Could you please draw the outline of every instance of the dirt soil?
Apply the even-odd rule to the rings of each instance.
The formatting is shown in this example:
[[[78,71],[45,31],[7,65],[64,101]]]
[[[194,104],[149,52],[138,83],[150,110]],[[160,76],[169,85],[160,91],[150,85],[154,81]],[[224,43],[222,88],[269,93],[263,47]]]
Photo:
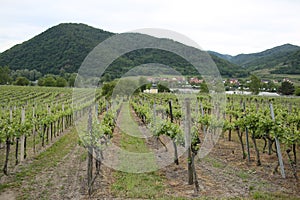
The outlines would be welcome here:
[[[273,174],[272,171],[277,162],[276,161],[276,156],[270,159],[262,159],[262,166],[256,166],[253,158],[251,163],[249,163],[245,160],[241,159],[241,154],[231,152],[240,152],[239,147],[236,143],[228,142],[223,139],[221,139],[209,155],[203,159],[198,160],[196,163],[197,174],[199,179],[200,191],[198,194],[194,190],[194,186],[187,184],[187,165],[186,158],[181,158],[179,167],[173,164],[167,168],[161,170],[167,178],[166,184],[169,185],[169,193],[179,197],[190,197],[201,196],[221,198],[230,197],[249,197],[251,192],[259,191],[263,193],[278,193],[289,194],[300,197],[300,185],[293,176],[291,170],[286,167],[287,178],[283,179],[279,173]],[[267,163],[274,163],[271,165]],[[266,157],[263,154],[262,157]]]

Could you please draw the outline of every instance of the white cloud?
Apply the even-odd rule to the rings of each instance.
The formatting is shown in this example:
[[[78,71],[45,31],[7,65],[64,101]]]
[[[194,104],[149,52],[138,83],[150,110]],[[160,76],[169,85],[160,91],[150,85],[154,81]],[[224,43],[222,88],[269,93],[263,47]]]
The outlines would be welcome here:
[[[299,35],[300,31],[300,1],[294,0],[203,0],[175,0],[171,1],[153,0],[149,1],[141,0],[100,0],[68,1],[64,0],[56,2],[52,1],[26,0],[22,1],[12,0],[2,0],[0,10],[0,52],[5,50],[13,45],[24,41],[52,26],[62,22],[79,22],[88,24],[98,28],[114,32],[123,32],[141,28],[158,28],[169,29],[183,34],[195,41],[203,48],[232,54],[254,52],[262,50],[286,43],[292,43],[296,45],[300,45]]]

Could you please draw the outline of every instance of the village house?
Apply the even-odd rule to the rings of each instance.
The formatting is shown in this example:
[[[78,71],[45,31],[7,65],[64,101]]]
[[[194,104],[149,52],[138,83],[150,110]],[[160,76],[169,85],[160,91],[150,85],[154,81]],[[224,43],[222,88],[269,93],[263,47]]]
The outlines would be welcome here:
[[[204,81],[201,79],[196,78],[198,77],[192,77],[194,78],[190,78],[189,83],[192,84],[200,84]]]

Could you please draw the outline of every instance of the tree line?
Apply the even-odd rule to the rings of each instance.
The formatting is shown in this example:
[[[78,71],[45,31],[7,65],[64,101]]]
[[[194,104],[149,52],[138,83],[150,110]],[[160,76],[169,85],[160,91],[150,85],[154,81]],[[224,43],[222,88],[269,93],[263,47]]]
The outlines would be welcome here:
[[[34,70],[23,69],[21,70],[11,70],[8,66],[0,67],[0,85],[10,84],[23,86],[34,85],[52,87],[74,87],[75,80],[78,74],[74,73],[60,73],[59,75],[47,74],[43,76],[42,73],[34,69]],[[250,82],[246,84],[245,80],[239,79],[239,88],[235,88],[237,86],[226,81],[224,85],[226,91],[230,87],[237,89],[244,90],[244,88],[249,88],[249,91],[256,95],[261,91],[275,92],[279,93],[283,95],[293,95],[300,96],[300,87],[295,87],[293,83],[288,80],[281,82],[281,85],[276,85],[271,81],[268,83],[262,83],[260,79],[254,75],[250,75]],[[199,84],[202,93],[209,93],[207,86],[205,82]],[[139,85],[144,85],[141,91],[150,88],[151,84],[144,79],[138,81],[143,81],[144,83]],[[105,85],[104,90],[109,86],[115,86],[117,81],[114,81]],[[109,82],[105,74],[101,79],[100,82]],[[166,87],[159,83],[159,90],[166,90]]]
[[[18,70],[12,70],[7,66],[0,66],[0,85],[18,85],[22,86],[35,85],[41,86],[56,87],[73,87],[77,74],[75,73],[62,73],[58,75],[48,74],[47,74],[43,76],[41,72],[37,71],[36,69],[30,70],[26,69]]]
[[[257,95],[261,90],[262,92],[262,88],[274,90],[276,91],[276,89],[278,93],[284,95],[291,95],[296,94],[294,95],[300,96],[300,88],[295,88],[294,84],[290,81],[289,80],[285,80],[280,83],[282,84],[278,86],[271,82],[267,84],[266,83],[262,83],[260,79],[256,76],[255,75],[251,75],[250,79],[250,83],[249,84],[248,83],[249,89],[252,93],[253,94]],[[270,87],[272,88],[269,88]]]

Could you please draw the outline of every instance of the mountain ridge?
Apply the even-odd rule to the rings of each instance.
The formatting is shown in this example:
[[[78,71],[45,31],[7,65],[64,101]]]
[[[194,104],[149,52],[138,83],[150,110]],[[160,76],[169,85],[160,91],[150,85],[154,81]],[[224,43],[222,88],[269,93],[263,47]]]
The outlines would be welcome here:
[[[81,23],[61,23],[48,29],[28,40],[16,45],[0,54],[0,66],[9,66],[12,70],[23,69],[27,69],[31,70],[35,69],[45,74],[49,73],[58,74],[66,72],[71,73],[76,72],[87,55],[92,49],[107,38],[116,34],[111,32],[100,29]],[[291,74],[300,74],[300,47],[288,43],[268,49],[261,52],[246,54],[239,54],[235,56],[227,54],[223,54],[213,51],[207,51],[220,70],[221,75],[228,77],[246,77],[250,72],[268,69],[270,74],[282,74],[286,73]],[[122,56],[114,62],[108,71],[110,78],[117,78],[120,74],[125,72],[135,66],[147,63],[151,58],[157,62],[172,66],[181,73],[185,75],[195,75],[195,72],[190,65],[180,58],[174,57],[171,53],[160,51],[153,50],[133,52]]]
[[[282,45],[271,48],[260,52],[247,54],[240,54],[233,56],[225,54],[221,54],[217,52],[211,52],[216,56],[220,57],[240,66],[241,66],[249,71],[266,69],[270,69],[271,73],[275,73],[276,72],[280,74],[284,72],[283,68],[286,68],[287,72],[291,74],[299,74],[300,52],[300,47],[292,44],[287,43]],[[281,70],[277,70],[279,67]]]
[[[9,66],[12,70],[23,69],[35,69],[39,71],[43,74],[51,73],[54,74],[58,74],[66,72],[71,73],[76,72],[80,66],[82,62],[89,52],[101,42],[116,33],[106,31],[89,26],[85,24],[71,23],[62,23],[48,29],[28,40],[20,44],[16,45],[0,54],[0,66]],[[146,63],[150,58],[160,63],[160,61],[164,64],[173,66],[177,70],[184,75],[193,75],[195,72],[190,65],[180,58],[174,58],[174,56],[166,52],[160,52],[153,50],[147,51],[134,52],[130,54],[122,56],[113,63],[114,65],[108,72],[111,78],[116,78],[122,73],[135,66]],[[246,72],[238,66],[225,60],[213,56],[212,58],[216,63],[222,75],[231,76],[231,74],[242,76],[247,76]],[[140,54],[143,52],[145,55]]]
[[[81,65],[77,63],[81,63],[85,57],[95,46],[94,40],[101,41],[114,34],[100,29],[96,29],[90,26],[84,24],[70,23],[63,23],[52,27],[28,40],[20,44],[16,45],[0,54],[0,66],[8,65],[13,70],[26,68],[31,70],[36,69],[42,72],[58,74],[61,69],[67,72],[72,72]],[[78,52],[72,52],[73,49],[79,49]],[[66,59],[59,59],[62,57]],[[52,69],[54,65],[56,68]]]

